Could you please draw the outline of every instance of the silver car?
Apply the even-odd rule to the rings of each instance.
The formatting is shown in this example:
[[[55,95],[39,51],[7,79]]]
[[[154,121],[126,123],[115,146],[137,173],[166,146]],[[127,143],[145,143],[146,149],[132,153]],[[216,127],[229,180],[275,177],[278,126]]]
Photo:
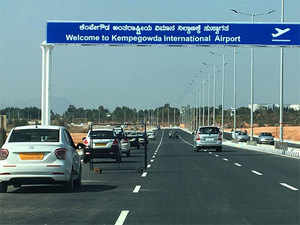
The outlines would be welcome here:
[[[239,142],[246,142],[250,140],[250,138],[246,132],[238,132],[236,135],[236,140]]]
[[[257,143],[260,144],[269,144],[274,145],[274,136],[273,138],[272,133],[266,132],[262,132],[264,133],[260,133],[260,135],[259,135]]]
[[[195,132],[194,139],[194,151],[198,151],[202,149],[214,148],[216,151],[221,152],[222,150],[222,133],[218,127],[212,126],[203,126],[205,127],[201,127]]]

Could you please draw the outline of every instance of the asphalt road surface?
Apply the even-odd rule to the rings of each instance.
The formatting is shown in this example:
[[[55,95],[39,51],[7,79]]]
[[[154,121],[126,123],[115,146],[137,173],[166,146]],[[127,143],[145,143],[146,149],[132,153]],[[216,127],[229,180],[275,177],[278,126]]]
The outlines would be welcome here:
[[[263,225],[272,224],[300,224],[300,167],[299,160],[274,155],[228,147],[223,147],[223,152],[208,151],[194,152],[191,145],[192,136],[180,131],[180,139],[169,139],[166,130],[160,132],[155,140],[148,145],[149,167],[146,172],[139,171],[143,164],[143,149],[132,151],[132,157],[123,157],[123,162],[119,165],[108,159],[102,160],[94,166],[103,170],[101,174],[90,171],[88,165],[84,166],[83,185],[79,192],[65,194],[60,186],[27,186],[19,188],[9,188],[9,193],[0,194],[0,224],[81,224],[134,224],[138,225],[147,224],[155,225],[168,224],[259,224]]]

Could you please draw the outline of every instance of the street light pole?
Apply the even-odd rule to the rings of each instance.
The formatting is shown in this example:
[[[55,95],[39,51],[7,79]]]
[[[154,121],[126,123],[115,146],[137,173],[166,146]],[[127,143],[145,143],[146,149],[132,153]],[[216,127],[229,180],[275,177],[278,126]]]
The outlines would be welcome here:
[[[202,126],[206,125],[205,124],[205,100],[204,96],[205,88],[205,81],[202,81],[202,100],[203,104],[202,111],[203,115],[202,113]]]
[[[223,66],[221,67],[223,67],[222,78],[222,120],[221,125],[222,123],[221,127],[222,125],[222,136],[224,133],[224,89],[225,73],[225,56],[223,53],[222,57],[223,63],[222,62]]]
[[[207,118],[208,116],[208,120],[207,123],[209,127],[210,124],[210,101],[209,103],[210,97],[210,77],[208,72],[208,97],[207,95],[208,99],[208,114]]]
[[[234,133],[236,130],[236,47],[234,47],[233,49],[233,53],[234,57],[233,55],[234,73],[234,80],[233,78],[234,82],[233,80],[234,83],[233,87],[234,95],[234,100],[233,98],[234,102],[234,127],[233,125],[234,129]]]
[[[214,73],[214,86],[213,99],[214,97],[213,104],[213,125],[215,125],[215,119],[216,103],[216,68],[215,63],[213,67]]]
[[[254,74],[254,49],[252,46],[251,51],[251,95],[250,99],[251,103],[251,116],[250,123],[251,135],[250,140],[253,141],[253,111],[254,93],[254,83],[253,81],[254,77],[253,72]],[[254,17],[256,16],[260,16],[270,14],[276,11],[274,10],[268,10],[264,13],[253,13],[255,12],[250,13],[246,13],[236,10],[232,9],[230,10],[236,14],[240,14],[244,15],[251,16],[253,25],[254,23]]]
[[[281,46],[280,53],[280,89],[280,141],[282,144],[283,140],[283,103],[283,93],[284,89],[283,85],[284,79],[283,81],[284,71],[284,50]],[[284,0],[282,0],[281,5],[282,5],[281,14],[281,23],[284,23],[285,17],[284,10],[285,12],[285,7]]]

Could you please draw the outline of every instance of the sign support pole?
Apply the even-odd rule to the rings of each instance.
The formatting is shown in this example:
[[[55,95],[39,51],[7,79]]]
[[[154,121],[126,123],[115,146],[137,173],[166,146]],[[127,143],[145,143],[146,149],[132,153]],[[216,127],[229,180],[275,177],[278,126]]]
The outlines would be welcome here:
[[[41,125],[45,126],[50,125],[50,97],[50,77],[52,73],[52,50],[54,47],[54,45],[46,44],[48,43],[44,42],[41,44],[42,54],[42,84],[41,105]]]

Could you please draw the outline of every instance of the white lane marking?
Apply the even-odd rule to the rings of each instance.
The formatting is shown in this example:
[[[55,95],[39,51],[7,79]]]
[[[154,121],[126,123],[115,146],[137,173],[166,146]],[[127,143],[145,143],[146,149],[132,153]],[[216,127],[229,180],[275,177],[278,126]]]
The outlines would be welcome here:
[[[263,175],[263,174],[257,171],[253,170],[250,171],[255,174],[260,176]]]
[[[185,140],[180,136],[179,137],[180,139],[187,144],[191,146],[193,146],[193,144],[191,144]]]
[[[205,150],[204,148],[204,152],[207,152],[206,148]]]
[[[153,159],[155,159],[155,156],[152,156]]]
[[[223,158],[224,161],[228,161],[228,159],[227,158]]]
[[[115,223],[115,225],[123,225],[127,216],[129,212],[129,210],[122,210],[120,214],[120,215]]]
[[[138,193],[141,187],[141,185],[136,185],[133,191],[133,193]]]
[[[160,142],[156,150],[154,151],[157,152],[158,151],[162,143],[162,142],[164,135],[164,131],[163,131]]]
[[[152,159],[149,161],[152,163],[155,161]]]
[[[209,152],[209,154],[212,154],[212,152]]]
[[[233,164],[239,167],[243,166],[242,165],[238,163],[235,163]]]
[[[285,183],[281,183],[279,184],[294,191],[297,191],[300,190],[292,186]]]
[[[219,155],[215,154],[216,157],[219,157]]]
[[[146,177],[147,176],[147,172],[142,172],[144,173],[140,176],[142,177]]]
[[[150,168],[151,166],[151,164],[149,164],[148,163],[147,168]]]

